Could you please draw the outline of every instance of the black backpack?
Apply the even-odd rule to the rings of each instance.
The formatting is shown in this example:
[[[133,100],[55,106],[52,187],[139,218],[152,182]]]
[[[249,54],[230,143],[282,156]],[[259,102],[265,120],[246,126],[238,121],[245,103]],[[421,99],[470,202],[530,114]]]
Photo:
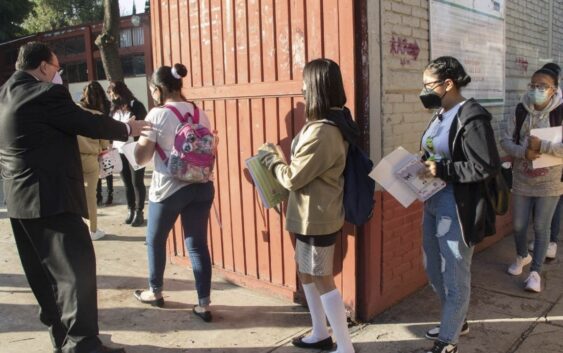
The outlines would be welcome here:
[[[343,199],[345,214],[345,220],[350,223],[356,225],[363,225],[372,217],[375,203],[374,198],[375,184],[375,180],[368,175],[372,170],[374,165],[365,152],[360,147],[355,144],[351,143],[348,150],[344,172],[344,195]]]

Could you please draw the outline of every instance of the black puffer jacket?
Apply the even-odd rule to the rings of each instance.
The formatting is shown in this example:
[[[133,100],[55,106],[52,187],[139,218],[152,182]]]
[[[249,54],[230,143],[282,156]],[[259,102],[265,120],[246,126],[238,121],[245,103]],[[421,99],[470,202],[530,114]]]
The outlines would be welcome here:
[[[490,113],[473,99],[469,99],[459,109],[457,117],[452,123],[449,136],[449,143],[452,159],[438,162],[437,169],[437,176],[447,182],[453,183],[455,200],[464,240],[468,247],[477,244],[486,236],[495,234],[495,225],[496,215],[491,202],[487,197],[486,188],[488,183],[500,170],[500,160],[491,123],[492,117]]]

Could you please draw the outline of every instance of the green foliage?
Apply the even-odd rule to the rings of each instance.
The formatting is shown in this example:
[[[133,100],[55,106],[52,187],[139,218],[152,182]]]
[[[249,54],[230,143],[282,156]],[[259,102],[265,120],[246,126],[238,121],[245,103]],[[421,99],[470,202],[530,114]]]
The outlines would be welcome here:
[[[21,26],[22,20],[28,15],[32,8],[32,3],[28,0],[0,0],[0,42],[7,41],[21,35],[26,34],[25,30]]]
[[[34,5],[32,12],[26,19],[23,26],[28,32],[33,33],[53,30],[70,25],[76,25],[85,23],[101,21],[103,18],[103,4],[102,0],[32,0]]]

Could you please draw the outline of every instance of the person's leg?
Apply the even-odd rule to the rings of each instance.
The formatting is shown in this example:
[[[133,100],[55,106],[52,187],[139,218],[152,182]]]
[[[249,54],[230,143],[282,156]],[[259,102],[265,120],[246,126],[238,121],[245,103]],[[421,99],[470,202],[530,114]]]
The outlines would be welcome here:
[[[135,197],[135,213],[131,225],[134,226],[141,226],[144,222],[144,218],[143,211],[146,194],[146,188],[144,182],[144,178],[145,168],[140,169],[136,171],[130,166],[131,169],[133,186]]]
[[[126,157],[122,154],[120,154],[123,166],[120,174],[124,185],[127,204],[128,208],[132,211],[135,207],[135,197],[131,169],[129,163]]]
[[[112,176],[111,174],[106,177],[107,191],[107,198],[104,204],[107,206],[107,205],[111,205],[113,202],[113,174]]]
[[[101,205],[102,203],[103,198],[102,197],[102,184],[101,179],[98,178],[97,184],[96,187],[96,200],[98,205]]]
[[[84,173],[84,179],[86,198],[88,210],[89,220],[89,224],[90,232],[97,232],[97,211],[96,188],[99,180],[98,176],[99,172],[97,170],[89,173]]]
[[[144,183],[145,168],[140,169],[135,171],[131,166],[133,187],[135,196],[135,209],[142,211],[144,207],[144,203],[146,198],[146,187]]]
[[[435,212],[435,200],[430,199],[425,202],[423,216],[422,249],[423,247],[423,264],[431,286],[440,299],[441,305],[444,305],[445,299],[445,294],[442,273],[443,263],[437,236],[438,222]]]
[[[446,202],[442,203],[437,210],[439,218],[436,236],[438,240],[440,248],[440,253],[443,261],[442,268],[443,285],[445,298],[442,308],[440,328],[438,339],[443,342],[451,344],[457,344],[461,330],[467,316],[468,311],[471,287],[471,263],[474,247],[468,247],[464,242],[460,223],[456,211],[455,201],[452,193],[449,207]]]
[[[535,198],[514,194],[513,195],[513,231],[516,249],[516,260],[508,267],[508,273],[512,275],[520,275],[524,266],[528,265],[531,261],[531,256],[529,256],[527,244],[527,232],[530,214],[533,210],[532,206]]]
[[[179,208],[173,199],[174,195],[160,202],[149,202],[149,214],[146,239],[147,245],[148,262],[149,270],[149,287],[154,293],[161,294],[163,287],[163,278],[166,262],[166,242],[170,231],[179,213]]]
[[[553,196],[551,197],[538,197],[534,198],[534,217],[533,221],[534,225],[534,248],[532,264],[530,270],[540,274],[543,263],[545,260],[549,239],[552,219],[553,219],[553,214],[556,208],[560,198],[559,196]]]
[[[207,240],[207,230],[210,211],[214,196],[214,187],[212,182],[201,184],[192,184],[178,191],[178,193],[185,194],[182,198],[188,201],[186,206],[181,210],[181,221],[183,226],[184,232],[185,245],[189,255],[195,279],[195,283],[198,296],[198,302],[200,307],[206,310],[210,303],[210,295],[212,268],[210,255]]]
[[[16,244],[22,265],[25,274],[31,289],[37,300],[40,308],[39,315],[40,321],[47,326],[48,326],[52,342],[54,348],[60,349],[63,345],[66,335],[67,330],[62,323],[56,299],[55,286],[53,286],[53,279],[46,270],[41,262],[41,258],[35,249],[34,245],[29,235],[21,224],[20,220],[14,219],[10,219]]]
[[[299,272],[299,276],[310,313],[312,324],[312,331],[310,335],[301,337],[301,341],[310,344],[322,341],[330,337],[330,335],[326,323],[326,316],[321,299],[321,292],[319,292],[317,283],[313,281],[313,277],[308,274]],[[326,286],[324,282],[319,285],[325,289],[322,293],[323,295],[331,290],[328,290],[330,283]],[[334,286],[334,281],[331,282]]]
[[[550,242],[553,243],[557,243],[559,238],[560,226],[561,215],[563,200],[563,196],[560,196],[555,210],[551,224],[550,235]]]
[[[63,353],[78,353],[87,352],[102,345],[98,338],[97,292],[96,287],[96,265],[94,251],[87,227],[79,215],[67,213],[40,219],[18,220],[28,235],[38,254],[56,289],[56,299],[60,312],[61,322],[67,329],[67,335],[63,348]]]

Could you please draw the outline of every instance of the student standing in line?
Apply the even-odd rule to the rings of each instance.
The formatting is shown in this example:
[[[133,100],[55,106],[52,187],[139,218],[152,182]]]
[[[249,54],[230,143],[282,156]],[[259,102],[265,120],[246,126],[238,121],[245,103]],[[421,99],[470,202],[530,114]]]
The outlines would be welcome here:
[[[154,72],[150,84],[150,91],[156,106],[149,113],[146,120],[152,123],[155,128],[147,135],[140,138],[135,150],[136,163],[144,165],[154,158],[154,168],[149,194],[149,209],[146,241],[147,245],[149,272],[149,290],[135,290],[134,295],[140,302],[160,307],[164,306],[163,289],[163,279],[166,261],[166,241],[176,219],[180,216],[183,228],[185,243],[192,264],[199,304],[193,307],[193,313],[206,322],[211,321],[210,300],[212,266],[207,240],[207,227],[215,190],[212,179],[197,183],[187,182],[174,177],[169,171],[168,164],[175,141],[177,128],[180,123],[177,114],[183,117],[188,113],[193,117],[198,115],[200,125],[211,131],[210,121],[204,112],[182,95],[182,78],[187,75],[186,66],[176,63],[173,67],[163,66]]]
[[[559,73],[548,67],[543,67],[534,73],[528,86],[528,92],[522,98],[516,109],[514,117],[508,120],[505,131],[500,141],[503,148],[513,159],[513,185],[512,189],[513,209],[513,224],[517,256],[514,263],[509,266],[508,273],[515,276],[520,275],[524,267],[531,263],[530,273],[524,283],[526,291],[541,292],[541,269],[547,253],[551,226],[554,214],[563,191],[563,184],[561,180],[563,169],[563,164],[545,168],[533,168],[532,162],[544,153],[563,158],[563,144],[559,142],[552,142],[540,139],[530,134],[531,130],[537,128],[544,128],[561,125],[563,114],[563,100],[558,90],[559,82]],[[533,213],[534,237],[534,251],[532,257],[528,252],[526,241],[529,215]]]
[[[546,253],[546,259],[552,260],[556,258],[557,252],[557,245],[559,238],[560,229],[561,211],[562,213],[563,196],[560,198],[556,208],[554,214],[551,224],[549,242]],[[556,73],[560,76],[561,69],[560,66],[554,63],[546,63],[542,68],[550,69],[552,71]],[[534,240],[530,240],[528,247],[529,251],[534,251]],[[561,96],[562,94],[560,85],[557,89],[557,95]],[[560,114],[563,114],[563,110],[556,111]]]
[[[109,146],[109,140],[94,139],[83,136],[77,136],[84,178],[87,205],[88,209],[90,234],[92,240],[99,240],[105,236],[105,232],[97,227],[97,212],[96,191],[99,179],[99,166],[98,157],[101,151]],[[81,99],[78,105],[83,109],[99,116],[103,115],[105,93],[102,86],[96,81],[91,81],[84,87]]]
[[[326,325],[327,317],[336,340],[338,353],[353,353],[354,349],[348,330],[344,304],[340,293],[335,285],[333,274],[333,261],[336,241],[344,223],[343,193],[344,179],[343,174],[349,142],[359,139],[359,127],[353,122],[350,112],[345,106],[346,98],[339,66],[330,59],[317,59],[306,64],[303,73],[303,89],[305,100],[306,123],[291,144],[291,163],[286,165],[273,144],[266,144],[260,148],[261,160],[273,173],[279,182],[290,191],[286,217],[286,229],[296,236],[295,258],[298,266],[298,271],[312,319],[312,330],[311,334],[293,339],[293,345],[304,348],[329,349],[334,345]]]
[[[423,150],[426,167],[424,174],[442,179],[447,183],[446,187],[427,200],[424,205],[423,228],[423,254],[425,269],[431,285],[441,300],[441,317],[439,326],[428,331],[425,337],[436,341],[428,353],[457,353],[458,337],[469,330],[466,320],[471,288],[471,274],[470,270],[474,246],[486,236],[494,234],[496,215],[486,191],[488,180],[500,171],[500,161],[491,124],[492,115],[473,99],[467,99],[461,95],[461,89],[470,83],[471,79],[457,59],[446,56],[432,60],[423,73],[423,88],[420,98],[426,109],[438,109],[422,136],[421,146]]]
[[[143,212],[146,193],[146,188],[144,182],[145,167],[135,171],[123,153],[122,146],[139,139],[131,137],[127,142],[115,141],[112,145],[119,150],[123,166],[121,173],[121,177],[124,184],[128,209],[128,213],[124,223],[136,227],[144,225],[144,216]],[[112,103],[111,116],[118,121],[125,122],[132,118],[136,120],[144,120],[147,114],[146,110],[142,103],[135,98],[124,82],[118,81],[111,81],[107,91]]]

